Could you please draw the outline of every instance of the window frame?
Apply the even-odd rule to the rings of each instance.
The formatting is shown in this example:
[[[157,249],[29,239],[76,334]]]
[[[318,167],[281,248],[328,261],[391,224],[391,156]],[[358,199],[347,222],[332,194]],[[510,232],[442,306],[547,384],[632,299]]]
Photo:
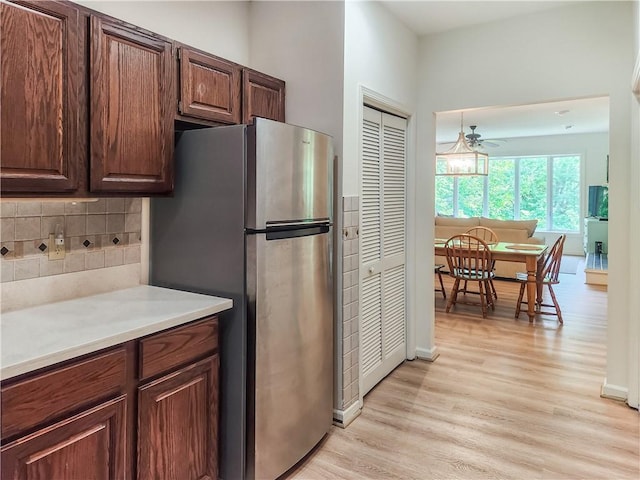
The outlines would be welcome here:
[[[512,159],[514,162],[514,220],[520,220],[520,163],[521,159],[535,158],[542,158],[546,159],[547,180],[546,185],[546,199],[547,205],[545,222],[547,227],[538,231],[545,232],[577,234],[582,232],[582,225],[581,218],[584,217],[584,208],[582,199],[584,187],[584,155],[580,153],[564,153],[560,154],[522,155],[513,155],[497,156],[491,157],[489,161],[500,159]],[[580,217],[577,222],[577,230],[561,230],[552,228],[554,216],[553,211],[553,183],[554,161],[557,159],[567,158],[568,157],[577,157],[579,161],[579,193],[578,197]],[[489,207],[489,177],[491,174],[491,164],[489,164],[489,175],[483,177],[482,188],[482,216],[488,217]],[[460,201],[459,194],[459,182],[461,177],[457,176],[453,178],[453,185],[452,212],[454,217],[458,218]]]

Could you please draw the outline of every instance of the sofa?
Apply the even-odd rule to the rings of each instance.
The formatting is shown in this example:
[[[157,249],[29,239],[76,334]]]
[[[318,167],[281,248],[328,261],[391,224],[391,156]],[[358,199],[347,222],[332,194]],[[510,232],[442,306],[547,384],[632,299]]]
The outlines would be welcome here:
[[[496,233],[500,242],[508,242],[526,244],[545,244],[545,238],[541,236],[534,236],[538,221],[534,220],[500,220],[483,217],[459,218],[440,216],[435,216],[435,239],[447,239],[455,235],[464,233],[472,227],[481,226],[489,228]],[[523,264],[513,262],[495,261],[495,276],[501,278],[514,279],[517,272],[522,272],[524,268]],[[446,258],[441,256],[435,256],[435,264],[445,264],[444,270],[448,270]]]

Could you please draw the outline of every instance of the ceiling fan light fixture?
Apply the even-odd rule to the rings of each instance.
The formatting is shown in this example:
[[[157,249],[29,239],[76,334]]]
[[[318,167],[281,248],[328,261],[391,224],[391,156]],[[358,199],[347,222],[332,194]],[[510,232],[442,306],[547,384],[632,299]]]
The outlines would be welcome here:
[[[461,129],[457,141],[451,148],[444,152],[440,153],[436,153],[436,170],[435,174],[438,176],[469,176],[488,175],[488,154],[472,149],[467,142],[464,133],[461,113]]]

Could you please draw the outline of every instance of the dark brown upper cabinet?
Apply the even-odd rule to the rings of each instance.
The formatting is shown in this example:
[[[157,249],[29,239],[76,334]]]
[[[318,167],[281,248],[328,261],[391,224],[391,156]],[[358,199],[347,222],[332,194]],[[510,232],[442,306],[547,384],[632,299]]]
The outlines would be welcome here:
[[[84,173],[81,163],[86,161],[86,155],[81,150],[84,134],[79,127],[79,111],[86,106],[80,72],[82,59],[84,31],[79,10],[71,4],[48,2],[29,2],[9,3],[2,1],[0,5],[0,45],[1,77],[0,102],[1,107],[0,134],[0,181],[2,194],[73,192],[78,189],[79,176]]]
[[[176,101],[173,79],[172,44],[167,40],[131,25],[101,16],[91,15],[90,58],[90,192],[105,193],[126,192],[144,194],[170,192],[173,187],[173,166],[174,116]]]
[[[208,125],[251,123],[256,116],[285,122],[285,82],[68,1],[0,0],[0,191],[3,196],[140,196],[170,193],[173,189],[173,161],[175,125],[185,129]]]
[[[243,71],[243,112],[242,123],[252,123],[255,116],[285,122],[285,82],[274,77],[246,68]]]
[[[179,96],[178,113],[182,116],[228,124],[239,124],[241,119],[241,103],[240,99],[241,87],[241,66],[183,45],[178,45],[177,52],[179,67]]]

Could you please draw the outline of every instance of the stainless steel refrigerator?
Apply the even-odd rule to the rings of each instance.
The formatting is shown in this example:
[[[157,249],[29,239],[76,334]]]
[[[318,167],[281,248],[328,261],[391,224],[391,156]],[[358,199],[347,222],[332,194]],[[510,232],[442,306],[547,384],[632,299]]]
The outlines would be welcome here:
[[[333,376],[332,195],[333,177],[333,154],[331,137],[318,132],[257,117],[254,124],[201,129],[176,133],[175,197],[151,200],[150,257],[150,284],[233,298],[234,309],[222,315],[220,325],[220,476],[224,479],[274,479],[289,469],[320,441],[332,424]]]

